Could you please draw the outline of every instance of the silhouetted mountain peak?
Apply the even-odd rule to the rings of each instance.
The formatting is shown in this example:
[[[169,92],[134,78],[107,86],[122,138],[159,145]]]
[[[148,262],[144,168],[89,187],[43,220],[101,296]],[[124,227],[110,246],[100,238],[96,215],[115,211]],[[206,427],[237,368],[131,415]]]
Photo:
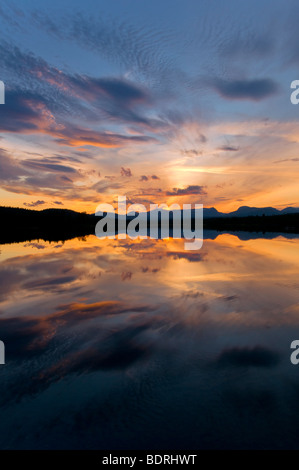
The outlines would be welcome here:
[[[234,211],[226,215],[232,217],[236,216],[243,217],[252,216],[275,215],[279,215],[280,211],[274,208],[270,207],[260,208],[246,206],[242,206],[235,211]]]
[[[204,208],[203,211],[203,216],[206,217],[221,217],[224,215],[218,211],[218,210],[213,207],[210,208]]]
[[[241,206],[235,211],[229,213],[225,213],[219,212],[214,208],[205,208],[203,214],[204,218],[219,217],[240,217],[261,216],[268,216],[290,214],[299,213],[299,208],[289,207],[282,210],[281,211],[272,207],[265,207],[261,208],[246,206]]]

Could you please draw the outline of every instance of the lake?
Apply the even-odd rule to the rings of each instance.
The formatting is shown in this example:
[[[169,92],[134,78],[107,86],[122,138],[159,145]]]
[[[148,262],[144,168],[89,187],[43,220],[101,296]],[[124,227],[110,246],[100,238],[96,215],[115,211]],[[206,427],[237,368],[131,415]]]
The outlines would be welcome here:
[[[291,342],[299,338],[299,239],[280,236],[268,240],[266,235],[241,240],[237,235],[223,234],[206,238],[200,251],[184,251],[184,240],[99,240],[94,236],[57,243],[48,243],[38,240],[24,243],[1,245],[0,266],[0,338],[5,344],[6,365],[0,365],[0,449],[154,449],[277,448],[299,448],[299,366],[290,364]]]

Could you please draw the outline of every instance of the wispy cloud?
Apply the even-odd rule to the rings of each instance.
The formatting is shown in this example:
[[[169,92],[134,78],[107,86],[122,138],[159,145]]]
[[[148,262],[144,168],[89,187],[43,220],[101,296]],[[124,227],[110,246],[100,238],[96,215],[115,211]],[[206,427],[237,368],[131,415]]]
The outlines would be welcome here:
[[[218,150],[220,150],[230,152],[235,152],[239,150],[239,147],[229,146],[230,145],[225,145],[218,148]]]

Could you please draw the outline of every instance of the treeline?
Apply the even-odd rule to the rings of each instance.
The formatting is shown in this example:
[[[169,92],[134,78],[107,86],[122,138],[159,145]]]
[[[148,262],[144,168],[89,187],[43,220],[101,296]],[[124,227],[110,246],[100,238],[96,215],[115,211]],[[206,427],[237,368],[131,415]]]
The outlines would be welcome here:
[[[47,241],[52,241],[56,242],[63,241],[76,237],[84,236],[94,233],[95,227],[95,216],[64,209],[48,209],[40,211],[7,207],[0,207],[0,218],[1,222],[0,229],[0,243],[8,243],[28,241],[34,239],[41,239]]]
[[[35,210],[6,207],[0,207],[0,218],[1,222],[0,235],[0,244],[6,243],[21,242],[37,239],[56,242],[63,241],[77,237],[81,237],[95,233],[95,228],[98,218],[93,215],[86,214],[64,209],[48,209],[40,211]],[[299,233],[299,213],[291,214],[268,216],[233,217],[217,218],[208,218],[204,219],[204,229],[211,230],[215,230],[219,232],[234,232],[241,231],[252,232]],[[148,226],[150,219],[150,213],[147,214]],[[172,214],[170,214],[170,226],[172,226]],[[126,221],[132,220],[131,215]],[[117,228],[117,215],[116,217],[116,230]],[[193,218],[192,225],[194,228],[194,220]]]
[[[223,231],[235,231],[258,232],[271,232],[290,233],[299,234],[299,213],[289,214],[269,216],[259,216],[237,217],[216,218],[204,219],[204,228],[212,230]]]

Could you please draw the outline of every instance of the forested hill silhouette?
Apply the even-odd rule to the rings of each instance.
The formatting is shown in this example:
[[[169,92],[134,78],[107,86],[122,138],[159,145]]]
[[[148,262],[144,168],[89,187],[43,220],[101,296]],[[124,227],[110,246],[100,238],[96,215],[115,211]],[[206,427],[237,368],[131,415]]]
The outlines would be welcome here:
[[[94,233],[96,219],[94,215],[89,215],[85,213],[80,213],[66,209],[47,209],[40,211],[20,208],[4,207],[0,207],[0,218],[1,222],[0,237],[0,243],[20,242],[35,239],[42,239],[46,241],[61,241]]]
[[[27,209],[7,207],[0,207],[0,217],[1,221],[0,238],[0,243],[6,243],[21,242],[36,239],[42,239],[46,241],[62,241],[76,237],[81,237],[95,233],[95,227],[96,223],[99,218],[92,214],[81,213],[66,209],[47,209],[39,211]],[[238,231],[255,232],[267,232],[288,233],[299,234],[299,209],[289,208],[280,212],[273,208],[274,215],[268,215],[271,208],[262,209],[248,208],[241,208],[236,212],[228,214],[219,213],[215,208],[204,209],[204,229],[216,230],[220,232],[234,232]],[[172,226],[173,215],[170,211],[170,226]],[[252,215],[242,216],[249,210]],[[127,217],[127,221],[132,220],[132,215]],[[148,212],[148,223],[150,218],[150,212]],[[193,213],[193,223],[194,221],[194,211]]]

